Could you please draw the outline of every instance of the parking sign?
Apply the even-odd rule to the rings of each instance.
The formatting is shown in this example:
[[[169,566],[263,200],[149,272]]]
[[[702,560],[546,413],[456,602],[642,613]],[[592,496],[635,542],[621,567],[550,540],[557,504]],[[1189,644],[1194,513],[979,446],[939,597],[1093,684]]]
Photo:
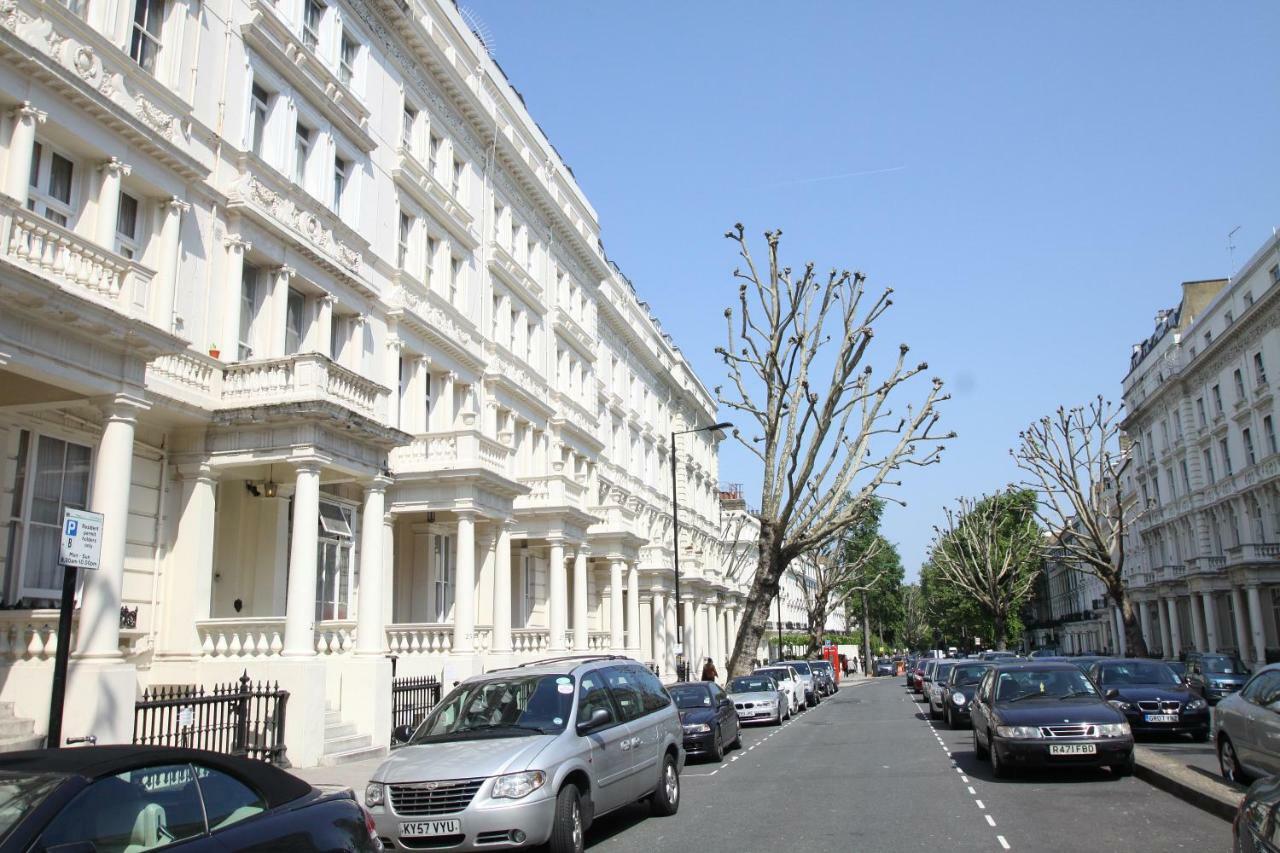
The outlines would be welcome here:
[[[103,515],[95,512],[66,508],[64,513],[60,552],[60,564],[69,567],[95,570],[99,569]]]

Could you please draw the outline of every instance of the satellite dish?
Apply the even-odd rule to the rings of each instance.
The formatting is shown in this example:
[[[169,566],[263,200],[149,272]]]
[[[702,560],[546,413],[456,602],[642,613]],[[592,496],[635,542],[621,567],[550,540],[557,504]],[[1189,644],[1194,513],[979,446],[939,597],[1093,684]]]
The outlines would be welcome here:
[[[468,7],[459,4],[458,9],[463,20],[471,30],[491,58],[495,55],[495,44],[492,32],[482,19]]]

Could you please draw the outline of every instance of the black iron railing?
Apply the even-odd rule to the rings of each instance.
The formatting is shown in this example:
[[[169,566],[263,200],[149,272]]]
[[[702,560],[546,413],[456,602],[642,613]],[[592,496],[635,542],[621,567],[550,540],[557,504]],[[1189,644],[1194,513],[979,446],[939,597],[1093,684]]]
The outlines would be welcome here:
[[[415,726],[434,708],[441,698],[441,684],[438,678],[431,676],[394,678],[392,682],[392,729],[406,725]]]
[[[149,688],[135,704],[133,744],[197,748],[246,757],[288,767],[284,737],[286,707],[289,693],[278,685],[261,682],[254,684],[246,673],[236,682],[215,686],[206,691],[204,687],[183,685]]]

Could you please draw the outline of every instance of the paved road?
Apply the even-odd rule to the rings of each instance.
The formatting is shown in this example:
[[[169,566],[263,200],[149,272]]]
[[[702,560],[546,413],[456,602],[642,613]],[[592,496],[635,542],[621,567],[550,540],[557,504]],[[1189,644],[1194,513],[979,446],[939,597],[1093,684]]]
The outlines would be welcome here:
[[[988,765],[974,759],[969,731],[949,731],[941,724],[930,724],[896,676],[850,687],[783,727],[747,729],[742,750],[731,752],[722,764],[692,764],[685,770],[681,811],[671,819],[650,819],[645,807],[634,806],[598,821],[587,837],[592,851],[696,850],[701,853],[740,851],[940,851],[1090,851],[1122,848],[1130,853],[1185,850],[1222,851],[1230,849],[1230,825],[1136,779],[1114,779],[1105,771],[1035,774],[1004,782],[992,779]]]

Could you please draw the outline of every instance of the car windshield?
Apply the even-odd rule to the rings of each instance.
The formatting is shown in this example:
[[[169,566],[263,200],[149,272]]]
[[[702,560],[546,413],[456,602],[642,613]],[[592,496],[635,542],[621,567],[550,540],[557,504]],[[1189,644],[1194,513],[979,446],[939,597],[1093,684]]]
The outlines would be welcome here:
[[[811,665],[814,668],[824,672],[832,672],[832,667],[829,661],[821,661],[820,662],[816,662]]]
[[[1100,667],[1100,683],[1107,686],[1126,685],[1174,685],[1180,683],[1180,679],[1167,665],[1153,662],[1128,662],[1124,663],[1105,664]]]
[[[772,678],[765,676],[742,676],[731,679],[728,686],[728,691],[732,693],[767,692],[777,690],[776,685]]]
[[[996,701],[1002,703],[1038,699],[1064,699],[1078,697],[1098,697],[1097,691],[1086,676],[1077,669],[1058,669],[1036,670],[1029,669],[1000,672],[996,692]]]
[[[1247,670],[1240,660],[1231,656],[1221,655],[1207,655],[1202,658],[1204,672],[1227,675],[1242,675],[1247,674]]]
[[[686,684],[684,685],[673,685],[667,689],[679,709],[687,709],[711,706],[712,702],[709,690],[704,684]]]
[[[0,838],[4,837],[14,825],[42,802],[66,777],[59,774],[0,772]]]
[[[789,665],[802,675],[810,675],[812,674],[810,666],[804,662],[789,662]]]
[[[574,678],[567,675],[512,675],[461,684],[447,695],[419,727],[410,742],[414,744],[484,736],[507,737],[532,734],[553,734],[563,731],[571,712],[575,690]]]
[[[945,683],[954,665],[951,663],[944,663],[937,666],[933,674],[933,680],[938,683]]]
[[[787,670],[781,669],[762,669],[757,671],[752,675],[761,676],[767,676],[772,678],[779,682],[790,680],[790,674]]]
[[[955,666],[952,672],[951,683],[956,686],[967,686],[977,684],[991,667],[983,665],[964,664]]]

